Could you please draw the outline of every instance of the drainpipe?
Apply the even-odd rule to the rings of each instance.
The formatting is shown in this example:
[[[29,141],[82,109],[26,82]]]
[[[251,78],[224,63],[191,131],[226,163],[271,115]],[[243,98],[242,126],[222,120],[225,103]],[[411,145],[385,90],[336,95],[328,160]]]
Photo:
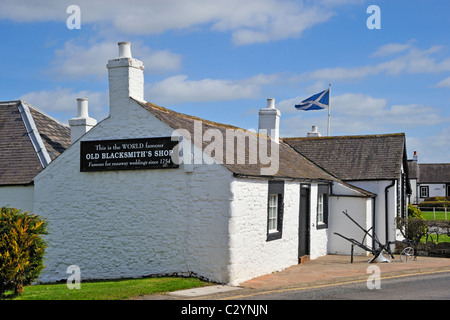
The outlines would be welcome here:
[[[372,214],[372,235],[373,233],[372,242],[372,248],[375,248],[376,242],[375,244],[376,228],[376,196],[371,199],[373,199]]]
[[[386,244],[387,244],[389,240],[388,235],[388,229],[389,231],[388,224],[388,189],[394,186],[396,181],[395,179],[391,181],[393,182],[385,188],[385,233],[385,238]]]

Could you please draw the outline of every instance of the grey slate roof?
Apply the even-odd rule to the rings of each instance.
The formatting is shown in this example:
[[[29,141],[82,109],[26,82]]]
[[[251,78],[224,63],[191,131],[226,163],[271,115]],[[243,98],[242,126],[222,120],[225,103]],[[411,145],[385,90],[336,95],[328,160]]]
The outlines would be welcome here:
[[[313,180],[334,181],[339,180],[334,177],[314,164],[303,156],[299,154],[280,139],[279,148],[279,171],[272,177],[281,178],[287,178],[303,180]],[[242,129],[228,125],[214,122],[183,114],[149,103],[140,102],[136,100],[139,104],[154,115],[154,116],[174,129],[187,129],[191,137],[194,137],[194,122],[197,120],[202,122],[202,137],[206,130],[211,129],[219,130],[223,138],[223,145],[226,145],[226,130],[231,129],[238,133],[243,131]],[[265,166],[260,162],[257,156],[258,163],[252,164],[249,160],[249,148],[246,148],[246,163],[240,164],[235,161],[231,163],[224,163],[222,164],[237,176],[262,176],[260,168]],[[211,143],[203,141],[203,146],[198,146],[203,149]],[[261,139],[269,140],[265,136],[257,135]],[[225,148],[222,155],[226,154]],[[234,154],[237,154],[236,150],[233,150]],[[233,143],[234,147],[238,143]],[[267,154],[271,154],[269,150]]]
[[[401,173],[402,164],[406,164],[405,136],[402,132],[395,134],[348,136],[313,137],[303,138],[283,138],[284,141],[300,153],[333,175],[345,181],[360,180],[375,180],[398,179]]]
[[[425,183],[450,183],[450,163],[428,164],[424,164],[418,163],[418,182],[422,184]]]
[[[70,128],[49,117],[39,110],[32,106],[21,100],[14,101],[0,102],[0,185],[23,185],[30,184],[34,178],[43,168],[45,164],[37,153],[40,152],[48,155],[51,161],[54,159],[66,149],[70,144]],[[20,113],[20,108],[28,110],[31,118],[23,119],[28,116]],[[26,128],[30,121],[37,132],[31,132]],[[39,147],[33,135],[43,142],[43,146]]]

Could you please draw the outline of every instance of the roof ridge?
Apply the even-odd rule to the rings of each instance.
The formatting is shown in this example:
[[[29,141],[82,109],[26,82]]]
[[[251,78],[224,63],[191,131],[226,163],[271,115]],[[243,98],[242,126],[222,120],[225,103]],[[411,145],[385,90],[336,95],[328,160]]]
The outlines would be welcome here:
[[[30,112],[29,106],[27,103],[23,104],[21,99],[17,106],[26,129],[28,135],[37,155],[39,160],[44,168],[52,161],[45,146],[40,135],[39,131],[36,126],[34,119]]]
[[[418,163],[418,165],[450,165],[450,163]],[[412,159],[411,161],[413,161]]]
[[[401,136],[405,136],[405,133],[389,133],[387,134],[380,134],[360,135],[352,135],[332,136],[311,137],[284,137],[281,139],[286,140],[292,140],[290,141],[299,140],[311,140],[316,139],[314,140],[327,139],[335,139],[339,138],[344,139],[356,139],[369,138],[388,137]]]

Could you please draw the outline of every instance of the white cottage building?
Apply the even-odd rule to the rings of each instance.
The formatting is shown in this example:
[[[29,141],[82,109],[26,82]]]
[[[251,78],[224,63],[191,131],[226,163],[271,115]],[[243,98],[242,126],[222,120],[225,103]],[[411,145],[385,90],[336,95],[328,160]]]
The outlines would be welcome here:
[[[370,227],[374,194],[343,182],[311,162],[278,137],[279,114],[271,98],[260,112],[259,133],[251,133],[238,128],[178,113],[144,101],[143,62],[131,57],[130,43],[119,43],[119,57],[108,61],[110,115],[90,130],[77,130],[83,133],[67,150],[48,165],[35,179],[34,213],[46,218],[49,223],[48,248],[46,254],[46,266],[40,279],[44,283],[68,278],[65,270],[72,264],[80,267],[82,279],[107,279],[137,277],[159,274],[186,274],[199,276],[219,283],[235,284],[297,264],[300,258],[306,255],[313,259],[328,253],[329,223],[346,208]]]
[[[418,204],[429,197],[441,197],[450,196],[450,163],[419,163],[417,151],[414,151],[414,155],[412,160],[408,160],[408,165],[410,173],[410,180],[412,192],[411,201],[414,204]]]

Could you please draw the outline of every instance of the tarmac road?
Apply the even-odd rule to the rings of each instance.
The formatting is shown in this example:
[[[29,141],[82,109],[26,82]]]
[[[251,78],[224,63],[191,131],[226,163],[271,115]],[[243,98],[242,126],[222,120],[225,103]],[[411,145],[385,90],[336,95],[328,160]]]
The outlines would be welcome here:
[[[419,257],[415,260],[408,262],[401,262],[398,256],[390,263],[379,263],[371,264],[367,263],[369,256],[355,256],[352,264],[349,256],[327,255],[286,269],[282,271],[258,277],[240,284],[236,287],[223,285],[205,287],[174,292],[166,294],[135,297],[131,300],[234,300],[251,298],[260,295],[259,299],[268,299],[267,294],[283,293],[307,290],[326,286],[330,288],[342,284],[349,285],[358,283],[367,290],[367,280],[376,275],[370,268],[378,268],[382,286],[388,278],[418,277],[427,275],[443,273],[450,274],[450,258]],[[376,293],[372,290],[371,294],[381,294],[379,300],[383,297],[381,289]],[[401,295],[395,296],[395,300],[402,299]],[[427,294],[430,298],[432,295],[432,289]],[[354,298],[359,300],[361,295]]]
[[[239,297],[236,300],[422,300],[450,300],[450,272],[439,272],[435,273],[411,276],[395,276],[380,279],[378,288],[376,282],[372,279],[349,282],[345,284],[337,284],[323,285],[295,290],[280,290],[259,294],[255,294]]]

